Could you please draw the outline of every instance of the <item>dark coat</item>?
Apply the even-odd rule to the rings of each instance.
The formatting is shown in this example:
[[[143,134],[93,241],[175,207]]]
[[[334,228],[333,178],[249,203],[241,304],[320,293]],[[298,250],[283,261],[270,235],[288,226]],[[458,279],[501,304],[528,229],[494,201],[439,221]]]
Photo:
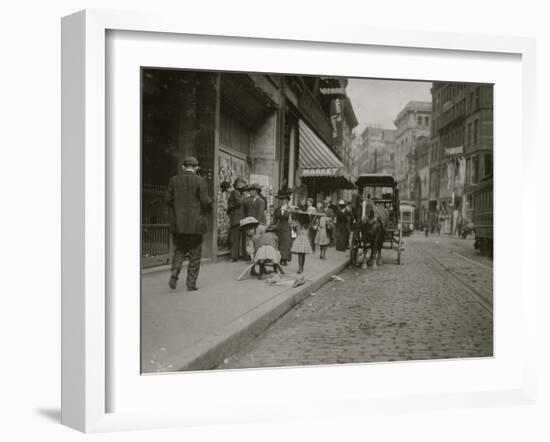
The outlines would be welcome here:
[[[284,214],[281,212],[281,208],[277,208],[274,212],[273,219],[273,223],[277,225],[277,233],[279,237],[279,248],[281,255],[281,259],[286,260],[291,260],[291,245],[292,241],[291,234],[291,229],[289,221],[290,219],[290,213],[288,209],[286,210]]]
[[[242,194],[238,189],[234,189],[229,196],[227,206],[228,204],[227,214],[228,212],[231,228],[240,224],[240,220],[244,218],[243,201]]]
[[[332,207],[336,217],[336,236],[335,241],[336,249],[340,251],[344,251],[348,248],[349,234],[349,214],[344,210],[342,210],[338,207]]]
[[[266,217],[265,212],[266,206],[265,202],[261,196],[257,196],[255,200],[251,197],[246,199],[245,204],[245,216],[251,216],[255,218],[262,224],[266,224]]]
[[[248,196],[243,198],[242,197],[243,216],[244,217],[252,216],[248,214],[250,213],[252,202],[252,197]]]
[[[166,200],[170,215],[171,232],[179,234],[202,234],[206,233],[208,227],[206,215],[212,208],[212,201],[208,194],[207,183],[205,179],[189,171],[184,171],[182,174],[172,177],[169,182]]]

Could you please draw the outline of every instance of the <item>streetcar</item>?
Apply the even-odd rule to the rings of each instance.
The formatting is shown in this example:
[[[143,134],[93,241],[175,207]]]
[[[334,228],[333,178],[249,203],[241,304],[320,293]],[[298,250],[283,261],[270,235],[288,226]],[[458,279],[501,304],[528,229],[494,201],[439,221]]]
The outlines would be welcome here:
[[[474,247],[482,253],[491,257],[493,256],[493,175],[483,178],[471,194],[472,219],[474,226],[475,238]]]
[[[359,250],[363,248],[363,263],[366,259],[367,249],[371,249],[371,258],[372,256],[373,245],[366,243],[365,236],[362,232],[366,224],[362,222],[363,212],[363,202],[368,201],[376,207],[380,207],[387,216],[387,221],[384,227],[384,236],[379,246],[397,250],[397,263],[401,264],[401,256],[402,232],[400,220],[400,209],[398,185],[397,181],[392,174],[375,173],[361,174],[355,183],[359,193],[352,199],[352,208],[355,221],[352,233],[352,239],[350,251],[350,263],[355,266],[358,265],[358,260]],[[380,260],[380,254],[377,255]]]
[[[399,211],[400,209],[400,217],[402,228],[402,233],[404,236],[408,236],[414,231],[415,207],[414,203],[404,201],[400,203]]]

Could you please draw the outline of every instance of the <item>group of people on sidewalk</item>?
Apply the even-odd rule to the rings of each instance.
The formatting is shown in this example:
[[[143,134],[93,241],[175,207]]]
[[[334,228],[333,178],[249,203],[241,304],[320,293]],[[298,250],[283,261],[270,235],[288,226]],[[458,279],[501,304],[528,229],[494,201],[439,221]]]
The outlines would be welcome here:
[[[318,202],[315,206],[313,198],[308,198],[305,204],[301,206],[291,206],[290,202],[292,193],[290,189],[281,189],[276,196],[279,202],[278,206],[273,213],[272,223],[268,229],[270,233],[277,233],[277,253],[281,255],[279,265],[286,266],[292,259],[292,255],[297,255],[298,263],[298,274],[303,274],[306,255],[313,254],[318,246],[320,259],[325,260],[328,246],[336,245],[336,250],[345,251],[349,246],[349,240],[353,222],[351,206],[342,200],[336,205],[332,204],[328,198],[323,202]],[[236,261],[240,258],[247,261],[258,259],[255,255],[247,252],[246,246],[240,249],[245,251],[239,256],[239,249],[246,238],[255,238],[258,242],[262,236],[265,216],[263,210],[258,217],[254,216],[254,212],[246,209],[244,200],[238,205],[241,184],[238,178],[235,183],[235,188],[229,197],[232,202],[227,206],[231,221],[231,260]],[[242,217],[237,225],[237,213]],[[240,229],[241,237],[237,237]],[[258,247],[254,250],[257,254]]]
[[[278,207],[274,210],[271,224],[266,226],[266,212],[267,202],[258,184],[247,185],[242,179],[236,178],[228,199],[227,211],[230,222],[229,240],[230,244],[230,258],[234,263],[240,259],[248,261],[272,262],[275,267],[286,266],[295,254],[298,259],[298,274],[303,274],[306,255],[313,254],[318,246],[320,259],[325,260],[328,246],[335,245],[337,250],[344,251],[349,247],[350,235],[354,221],[350,204],[342,200],[335,206],[328,198],[315,204],[313,198],[308,198],[304,205],[297,207],[290,205],[292,190],[283,188],[275,195],[279,202]],[[200,266],[203,236],[207,230],[207,217],[212,209],[212,201],[208,194],[206,180],[198,175],[199,165],[195,157],[186,157],[183,162],[183,173],[171,178],[168,186],[167,202],[171,215],[171,231],[174,248],[169,285],[172,289],[176,289],[184,258],[188,254],[187,291],[197,290],[197,282]],[[230,183],[224,182],[220,185],[226,190],[230,187]]]
[[[261,193],[261,187],[257,184],[253,184],[248,187],[243,179],[237,178],[234,183],[234,189],[230,192],[227,204],[227,211],[230,223],[229,239],[230,249],[230,257],[233,262],[237,261],[245,256],[246,247],[245,240],[240,224],[241,220],[248,217],[252,217],[262,224],[266,224],[266,202],[265,198]],[[227,190],[229,183],[224,182],[220,185]],[[248,196],[244,196],[244,192],[248,192]]]

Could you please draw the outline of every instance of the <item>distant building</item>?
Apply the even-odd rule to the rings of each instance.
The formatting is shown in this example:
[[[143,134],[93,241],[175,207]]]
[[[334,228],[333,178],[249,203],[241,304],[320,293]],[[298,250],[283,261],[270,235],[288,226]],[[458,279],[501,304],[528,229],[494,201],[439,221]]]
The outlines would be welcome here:
[[[359,159],[361,151],[361,137],[356,134],[358,133],[354,132],[352,134],[352,139],[351,146],[352,144],[351,155],[351,160],[352,164],[350,172],[354,180],[359,174]]]
[[[363,132],[361,136],[361,151],[358,160],[358,168],[361,173],[388,173],[393,174],[395,170],[394,162],[395,150],[395,130],[391,129],[384,129],[377,127],[369,126]]]
[[[395,130],[391,129],[384,129],[382,133],[382,140],[384,144],[383,153],[382,157],[379,160],[377,156],[375,171],[377,173],[382,173],[395,174]]]
[[[432,101],[433,123],[432,127],[431,166],[430,210],[437,213],[444,233],[455,233],[458,220],[463,217],[471,220],[470,195],[480,180],[493,173],[493,85],[434,82],[432,89]]]
[[[430,183],[430,151],[431,143],[429,137],[422,136],[417,139],[417,143],[415,153],[416,177],[416,181],[411,199],[416,203],[415,220],[418,227],[419,227],[429,220],[429,197],[430,191],[429,187]]]
[[[395,142],[395,175],[399,185],[401,200],[410,200],[415,191],[414,187],[416,178],[415,153],[418,138],[422,136],[429,137],[431,133],[430,129],[431,125],[432,103],[428,102],[411,101],[400,111],[396,118],[394,123],[396,127]]]

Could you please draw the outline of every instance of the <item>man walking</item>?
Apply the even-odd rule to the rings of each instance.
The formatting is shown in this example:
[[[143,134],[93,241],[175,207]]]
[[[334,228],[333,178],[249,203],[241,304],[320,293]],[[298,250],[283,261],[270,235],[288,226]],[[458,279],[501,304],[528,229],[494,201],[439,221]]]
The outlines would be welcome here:
[[[169,284],[171,289],[175,290],[185,255],[189,253],[189,262],[187,274],[187,291],[197,290],[196,282],[199,276],[203,236],[208,228],[206,216],[212,209],[212,201],[208,194],[206,180],[198,175],[198,160],[193,157],[186,157],[183,162],[183,173],[171,178],[168,185],[167,204],[170,210],[171,218],[171,230],[174,248],[171,274]]]
[[[231,261],[234,262],[238,261],[241,247],[240,222],[244,217],[242,192],[245,185],[244,181],[237,177],[234,183],[234,189],[231,193],[228,199],[228,207],[227,211],[229,216],[230,224],[229,241],[230,239],[230,253]]]

